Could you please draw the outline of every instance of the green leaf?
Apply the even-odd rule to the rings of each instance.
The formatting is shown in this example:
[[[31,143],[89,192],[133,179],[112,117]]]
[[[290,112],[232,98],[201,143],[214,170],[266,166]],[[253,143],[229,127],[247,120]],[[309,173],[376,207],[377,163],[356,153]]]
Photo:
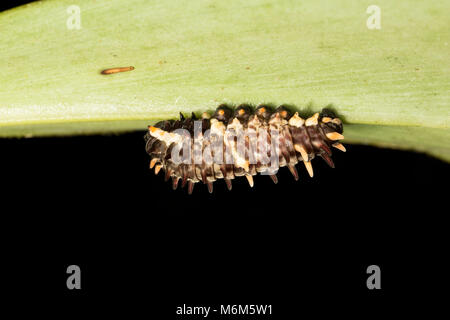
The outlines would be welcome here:
[[[450,76],[450,29],[448,25],[450,2],[433,0],[420,2],[381,0],[376,3],[381,10],[381,30],[370,30],[366,24],[368,3],[349,0],[331,1],[273,1],[269,0],[213,1],[83,0],[35,2],[0,14],[0,137],[107,133],[140,130],[159,119],[177,117],[179,112],[213,110],[219,103],[290,104],[303,111],[314,112],[330,104],[345,121],[345,141],[423,151],[450,161]],[[71,29],[66,26],[71,15],[67,10],[72,4],[80,7],[81,29]],[[136,70],[110,75],[101,75],[100,71],[107,68],[133,65]]]

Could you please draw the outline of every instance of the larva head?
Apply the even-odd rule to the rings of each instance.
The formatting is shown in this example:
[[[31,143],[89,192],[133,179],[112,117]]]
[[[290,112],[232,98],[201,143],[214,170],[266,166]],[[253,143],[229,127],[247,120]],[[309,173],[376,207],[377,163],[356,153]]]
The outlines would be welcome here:
[[[255,111],[255,115],[256,115],[262,120],[268,120],[273,112],[272,108],[268,107],[270,106],[263,105],[261,105],[257,107]]]
[[[287,107],[283,106],[279,106],[275,111],[275,113],[278,113],[282,119],[287,120],[292,116],[292,113]]]
[[[331,110],[324,108],[321,112],[319,116],[319,120],[322,126],[326,126],[327,127],[332,131],[340,133],[340,134],[343,133],[343,126],[342,121],[338,118],[336,116]]]
[[[230,108],[225,105],[221,104],[216,110],[213,116],[213,118],[218,119],[216,120],[222,121],[226,123],[228,123],[228,122],[232,116],[233,112]]]
[[[146,146],[146,149],[147,153],[156,158],[163,159],[166,153],[167,149],[166,143],[160,140],[154,139],[150,144],[149,142]]]
[[[152,168],[158,163],[162,163],[164,158],[166,154],[167,148],[166,143],[156,138],[150,134],[149,130],[144,137],[146,141],[146,145],[145,147],[146,151],[150,156],[152,160],[151,163],[151,168]]]
[[[146,141],[146,152],[153,158],[161,159],[161,163],[167,151],[167,147],[166,143],[151,135],[151,131],[159,130],[160,129],[168,132],[172,130],[172,128],[176,121],[172,120],[166,120],[158,122],[153,126],[149,126],[149,130],[144,137]]]
[[[235,109],[234,116],[236,118],[240,121],[243,122],[247,122],[249,118],[252,113],[250,106],[243,104],[242,104]]]

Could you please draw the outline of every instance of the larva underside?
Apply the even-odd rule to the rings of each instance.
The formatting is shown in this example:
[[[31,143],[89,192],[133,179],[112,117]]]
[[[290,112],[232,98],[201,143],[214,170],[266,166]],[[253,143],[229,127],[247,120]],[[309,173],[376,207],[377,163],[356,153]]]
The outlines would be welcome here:
[[[194,114],[189,118],[185,118],[180,112],[180,120],[167,120],[150,127],[145,137],[147,153],[151,156],[150,167],[157,175],[161,169],[165,172],[165,181],[172,177],[173,189],[176,189],[180,179],[183,188],[188,183],[188,194],[192,193],[195,183],[202,182],[207,185],[209,192],[213,192],[213,182],[223,178],[230,191],[232,187],[232,180],[236,177],[245,176],[253,187],[253,176],[264,171],[277,183],[276,169],[287,166],[296,180],[298,180],[298,174],[295,166],[299,161],[303,162],[310,176],[313,177],[313,169],[310,161],[319,155],[328,165],[334,168],[334,164],[331,158],[333,147],[345,152],[345,148],[338,140],[344,139],[342,122],[329,110],[325,109],[304,120],[296,113],[292,115],[289,109],[283,106],[279,107],[274,111],[268,106],[261,105],[253,111],[249,106],[242,105],[233,110],[222,104],[216,110],[212,117],[205,112],[199,120]],[[182,162],[175,160],[175,156],[192,155],[184,158]],[[261,160],[268,158],[277,160],[268,163]],[[177,146],[181,151],[174,153]],[[208,159],[206,150],[212,156]],[[196,130],[201,124],[201,130]],[[239,140],[241,134],[244,140]],[[187,149],[181,150],[184,145]]]

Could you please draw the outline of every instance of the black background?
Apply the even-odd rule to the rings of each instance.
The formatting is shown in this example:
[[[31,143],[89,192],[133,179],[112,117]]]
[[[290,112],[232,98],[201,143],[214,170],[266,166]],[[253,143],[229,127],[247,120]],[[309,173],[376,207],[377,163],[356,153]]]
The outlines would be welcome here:
[[[315,177],[311,179],[299,164],[300,181],[295,182],[286,167],[280,170],[278,186],[267,177],[256,176],[254,189],[242,178],[234,181],[232,192],[227,191],[223,181],[216,182],[214,192],[211,196],[204,185],[197,185],[191,197],[183,190],[172,191],[170,183],[164,183],[162,174],[155,176],[148,168],[149,159],[144,150],[143,132],[106,136],[18,139],[0,139],[1,188],[4,246],[8,255],[2,263],[9,270],[4,279],[11,283],[9,296],[15,298],[31,297],[33,301],[46,301],[40,307],[66,306],[72,312],[91,305],[101,312],[124,310],[128,312],[142,311],[149,316],[158,314],[165,318],[174,318],[176,305],[188,304],[217,306],[221,304],[273,304],[275,315],[300,314],[308,308],[317,313],[358,310],[362,306],[370,313],[390,305],[401,306],[401,301],[407,301],[410,311],[423,303],[422,297],[429,296],[442,287],[447,267],[442,261],[447,253],[444,240],[449,171],[448,164],[422,154],[346,144],[347,153],[335,152],[333,158],[337,167],[331,170],[320,158],[313,161]],[[82,290],[66,289],[66,268],[72,264],[80,265],[82,273]],[[366,268],[373,263],[381,267],[381,290],[368,290]]]

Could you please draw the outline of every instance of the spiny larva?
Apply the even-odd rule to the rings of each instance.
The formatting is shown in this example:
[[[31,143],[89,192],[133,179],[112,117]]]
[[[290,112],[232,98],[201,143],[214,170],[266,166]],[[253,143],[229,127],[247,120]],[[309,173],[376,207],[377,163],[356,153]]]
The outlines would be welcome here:
[[[188,193],[191,194],[196,183],[201,182],[207,185],[209,192],[213,192],[213,182],[223,178],[228,188],[232,189],[232,180],[236,177],[245,176],[252,188],[253,176],[259,172],[269,175],[274,183],[278,183],[276,172],[281,167],[287,166],[296,180],[298,180],[298,174],[295,166],[299,161],[303,162],[309,175],[313,178],[313,169],[310,161],[319,155],[328,165],[334,168],[331,146],[344,152],[345,148],[338,140],[344,139],[342,121],[326,108],[307,119],[302,119],[297,112],[293,114],[288,108],[281,106],[274,111],[268,106],[260,105],[254,111],[248,105],[240,105],[234,110],[224,105],[220,105],[212,116],[205,112],[199,120],[194,114],[189,118],[185,118],[180,112],[180,120],[166,120],[149,127],[145,137],[147,153],[151,156],[150,167],[157,175],[162,169],[165,173],[165,181],[172,177],[173,189],[176,189],[180,179],[182,187],[188,184]]]

